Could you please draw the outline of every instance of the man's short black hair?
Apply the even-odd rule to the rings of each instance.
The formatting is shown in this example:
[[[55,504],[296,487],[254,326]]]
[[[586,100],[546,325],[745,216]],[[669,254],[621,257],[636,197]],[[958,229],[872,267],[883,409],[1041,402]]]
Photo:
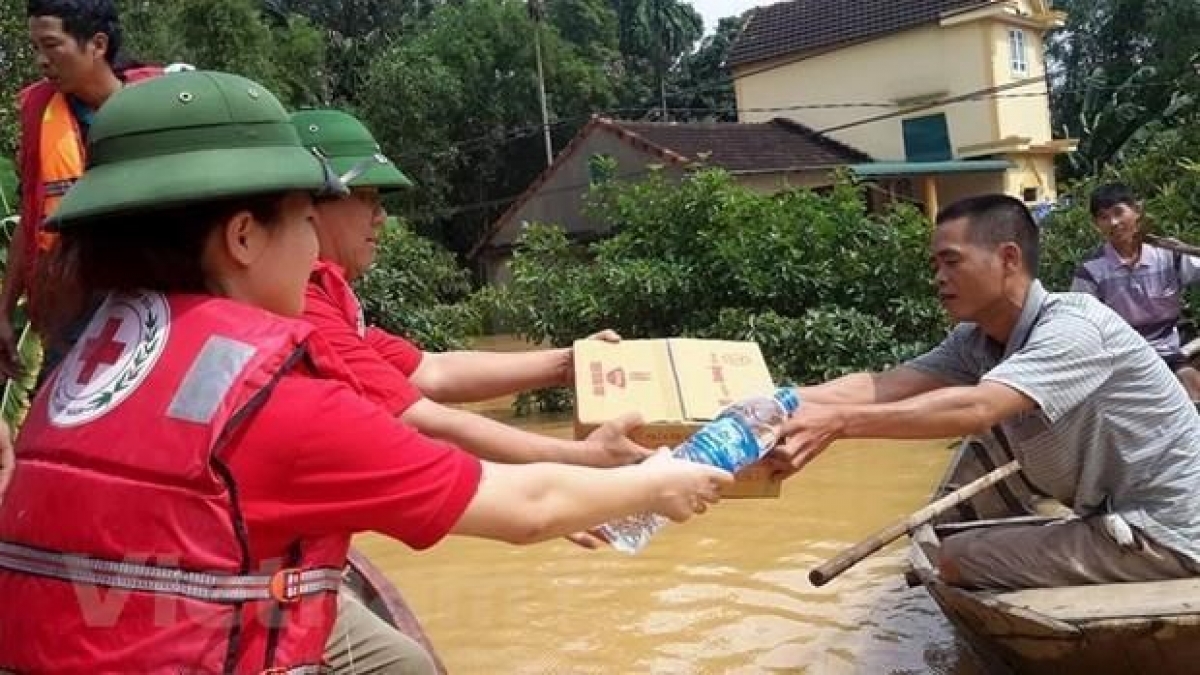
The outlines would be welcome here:
[[[1096,188],[1092,193],[1090,199],[1090,213],[1094,219],[1100,212],[1122,204],[1135,208],[1139,207],[1138,202],[1132,190],[1128,185],[1121,183],[1107,183]]]
[[[104,56],[110,65],[114,63],[122,44],[122,36],[117,9],[114,0],[27,0],[27,17],[56,17],[62,21],[64,32],[70,35],[79,43],[85,42],[100,32],[108,36],[108,45]]]
[[[1039,262],[1039,230],[1033,217],[1024,203],[1013,197],[1001,194],[989,194],[962,199],[947,206],[938,213],[936,220],[938,226],[951,221],[962,219],[966,221],[968,239],[971,243],[993,247],[1009,242],[1015,243],[1021,252],[1024,266],[1031,276],[1036,276]]]

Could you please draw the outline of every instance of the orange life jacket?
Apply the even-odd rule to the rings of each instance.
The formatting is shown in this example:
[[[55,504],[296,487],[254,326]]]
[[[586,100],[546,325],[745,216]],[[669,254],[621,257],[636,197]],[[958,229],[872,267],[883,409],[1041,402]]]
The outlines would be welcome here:
[[[25,88],[18,95],[21,129],[18,157],[21,187],[20,227],[25,230],[25,269],[18,271],[27,289],[32,286],[32,274],[37,257],[54,246],[57,237],[43,230],[42,224],[57,206],[62,196],[84,171],[86,164],[85,140],[65,98],[49,80],[41,80]],[[162,68],[155,66],[140,66],[119,71],[118,76],[129,85],[163,74]]]
[[[324,648],[336,616],[336,597],[349,544],[349,535],[298,537],[282,550],[251,552],[235,476],[228,468],[228,439],[255,414],[279,379],[304,358],[323,374],[340,375],[334,358],[325,354],[310,325],[220,298],[139,293],[110,296],[50,381],[37,396],[18,441],[16,478],[0,509],[0,671],[70,675],[88,673],[321,673]]]
[[[65,95],[56,91],[43,110],[39,143],[40,153],[39,163],[41,188],[43,195],[41,210],[44,218],[53,214],[62,198],[83,173],[85,168],[85,156],[84,135],[81,131]],[[57,241],[57,235],[39,227],[36,232],[36,243],[39,253],[50,250]]]

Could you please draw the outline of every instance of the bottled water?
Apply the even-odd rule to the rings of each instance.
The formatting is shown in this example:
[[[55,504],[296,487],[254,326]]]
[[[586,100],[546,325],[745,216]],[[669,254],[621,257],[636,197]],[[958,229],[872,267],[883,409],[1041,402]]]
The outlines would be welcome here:
[[[733,473],[757,461],[775,446],[784,423],[790,415],[798,409],[800,403],[793,388],[780,388],[771,396],[757,396],[734,403],[722,410],[714,420],[706,425],[672,451],[675,457],[720,468]],[[668,519],[653,513],[642,513],[607,523],[598,529],[616,550],[631,554],[640,551]]]

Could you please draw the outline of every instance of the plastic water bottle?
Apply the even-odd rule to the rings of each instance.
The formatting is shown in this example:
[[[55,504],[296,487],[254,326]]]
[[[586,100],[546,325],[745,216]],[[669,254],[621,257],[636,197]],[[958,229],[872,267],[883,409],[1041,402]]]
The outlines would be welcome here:
[[[775,446],[785,421],[801,404],[793,388],[780,388],[771,396],[758,396],[736,402],[723,409],[714,420],[703,427],[672,451],[675,457],[720,468],[733,473],[757,461]],[[654,513],[642,513],[607,523],[598,529],[616,550],[631,554],[639,552],[668,520]]]

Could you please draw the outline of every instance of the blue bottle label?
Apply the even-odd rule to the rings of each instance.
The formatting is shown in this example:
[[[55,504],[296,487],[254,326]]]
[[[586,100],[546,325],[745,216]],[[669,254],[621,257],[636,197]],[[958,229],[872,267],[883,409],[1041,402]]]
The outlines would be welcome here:
[[[681,448],[683,456],[694,461],[734,472],[757,460],[759,455],[757,441],[753,434],[740,419],[733,417],[724,417],[708,424],[693,435]]]

